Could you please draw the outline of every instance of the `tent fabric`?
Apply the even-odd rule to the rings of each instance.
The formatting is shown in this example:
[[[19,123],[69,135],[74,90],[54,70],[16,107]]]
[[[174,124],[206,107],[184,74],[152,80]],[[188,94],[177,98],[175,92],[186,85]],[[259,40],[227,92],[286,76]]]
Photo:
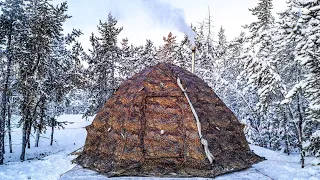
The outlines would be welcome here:
[[[97,114],[92,124],[87,127],[87,137],[83,152],[74,161],[86,168],[98,171],[110,177],[115,176],[150,176],[173,177],[213,177],[222,174],[248,168],[253,164],[264,160],[252,152],[249,147],[243,132],[243,126],[235,116],[204,81],[192,73],[172,64],[162,63],[144,70],[125,81]],[[212,164],[207,156],[203,145],[199,136],[197,122],[186,97],[177,82],[178,77],[199,118],[202,138],[207,141],[207,148],[213,157]]]

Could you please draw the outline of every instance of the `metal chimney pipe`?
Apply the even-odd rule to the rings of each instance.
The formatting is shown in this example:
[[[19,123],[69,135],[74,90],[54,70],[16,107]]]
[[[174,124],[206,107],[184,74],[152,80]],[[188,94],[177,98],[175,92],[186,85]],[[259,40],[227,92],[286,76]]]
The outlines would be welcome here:
[[[196,49],[195,45],[192,49],[192,67],[191,72],[194,73],[195,73],[195,53]]]

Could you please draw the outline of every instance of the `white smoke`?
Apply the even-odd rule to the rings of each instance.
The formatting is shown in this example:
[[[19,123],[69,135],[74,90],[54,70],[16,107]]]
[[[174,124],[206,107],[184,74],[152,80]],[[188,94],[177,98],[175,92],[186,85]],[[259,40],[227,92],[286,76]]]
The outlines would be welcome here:
[[[174,28],[179,31],[187,35],[192,44],[194,45],[194,41],[195,35],[194,31],[191,29],[191,25],[187,24],[185,19],[184,10],[179,8],[177,8],[168,3],[164,2],[162,2],[159,0],[142,0],[142,2],[145,7],[146,12],[149,17],[157,24],[158,24],[163,27]]]
[[[194,41],[195,35],[194,31],[191,29],[191,24],[189,25],[186,21],[184,11],[183,9],[175,7],[169,3],[165,2],[162,0],[108,0],[108,8],[115,17],[119,20],[127,20],[131,19],[135,17],[141,17],[140,20],[143,21],[149,21],[143,23],[151,23],[162,28],[172,29],[183,33],[187,35],[192,44],[194,45]],[[102,4],[107,0],[99,0]]]

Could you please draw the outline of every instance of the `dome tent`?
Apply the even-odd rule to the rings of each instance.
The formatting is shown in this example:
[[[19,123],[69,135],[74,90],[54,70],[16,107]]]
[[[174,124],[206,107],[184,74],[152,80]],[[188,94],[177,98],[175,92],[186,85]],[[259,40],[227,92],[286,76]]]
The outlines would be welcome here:
[[[204,81],[188,71],[171,64],[162,63],[144,70],[124,82],[98,113],[91,125],[86,127],[88,133],[83,152],[74,161],[86,168],[98,171],[109,176],[150,176],[173,177],[213,177],[222,174],[248,168],[253,164],[264,160],[252,152],[249,147],[243,132],[243,125],[237,120],[235,116]]]

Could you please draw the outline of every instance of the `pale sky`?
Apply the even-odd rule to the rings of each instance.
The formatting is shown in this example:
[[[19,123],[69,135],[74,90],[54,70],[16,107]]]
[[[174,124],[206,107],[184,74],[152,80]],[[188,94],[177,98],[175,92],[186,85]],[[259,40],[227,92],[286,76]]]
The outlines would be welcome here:
[[[177,19],[181,20],[181,18],[177,18],[175,13],[179,14],[185,19],[186,25],[192,24],[196,25],[207,17],[209,7],[213,18],[214,34],[216,35],[219,28],[223,26],[226,31],[227,39],[230,40],[239,35],[242,30],[241,26],[249,23],[255,20],[248,9],[256,6],[259,0],[67,0],[69,7],[68,15],[74,16],[67,21],[64,27],[66,32],[70,32],[73,28],[82,30],[84,34],[80,39],[85,49],[90,48],[89,37],[92,32],[97,33],[97,27],[99,19],[103,21],[107,20],[108,13],[111,12],[118,20],[118,25],[124,28],[119,37],[119,41],[126,36],[129,40],[130,44],[139,45],[144,45],[146,39],[151,39],[157,45],[163,44],[162,38],[172,31],[180,40],[183,36],[181,31],[173,21]],[[274,12],[281,11],[285,6],[285,0],[274,0]],[[65,0],[54,0],[55,4]]]

